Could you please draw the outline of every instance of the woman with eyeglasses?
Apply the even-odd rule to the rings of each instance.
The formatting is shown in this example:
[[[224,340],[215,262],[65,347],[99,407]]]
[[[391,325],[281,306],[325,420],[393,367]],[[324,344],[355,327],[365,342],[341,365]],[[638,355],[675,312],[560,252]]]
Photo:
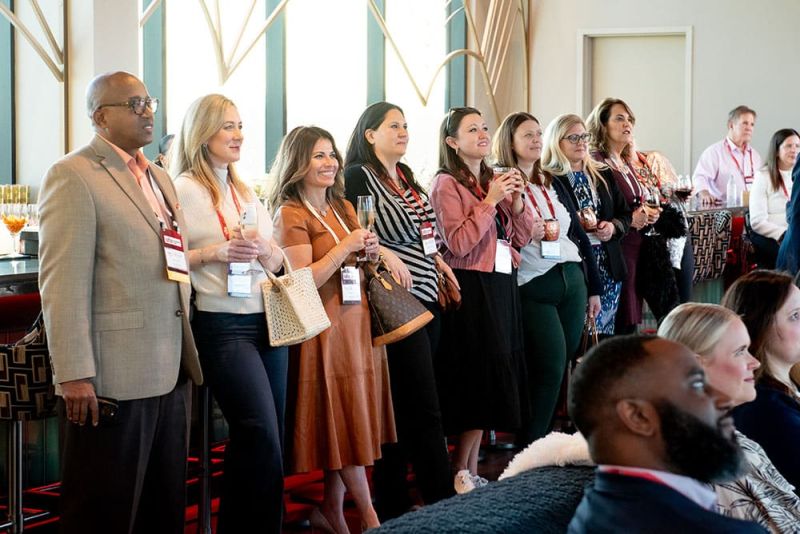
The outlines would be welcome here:
[[[442,339],[437,360],[437,374],[445,427],[449,434],[459,434],[459,440],[452,460],[456,473],[454,484],[457,493],[464,493],[487,483],[477,475],[478,454],[483,429],[517,431],[526,415],[528,402],[519,293],[517,287],[517,270],[520,264],[519,248],[530,242],[534,213],[523,201],[524,180],[517,168],[496,176],[484,161],[490,150],[490,137],[487,125],[477,108],[464,107],[451,109],[442,122],[440,130],[439,170],[432,184],[430,199],[436,215],[436,224],[443,257],[455,274],[462,291],[462,304],[459,309],[444,315]]]
[[[518,276],[530,400],[530,414],[517,436],[518,445],[524,446],[548,433],[568,360],[576,352],[587,313],[594,318],[599,310],[601,290],[598,275],[589,243],[577,220],[574,206],[568,197],[567,191],[548,174],[542,174],[539,158],[542,147],[542,131],[538,121],[529,113],[513,113],[504,119],[494,137],[493,150],[496,163],[521,169],[526,179],[524,204],[535,216],[532,240],[520,249],[521,259]]]
[[[407,481],[409,459],[414,468],[416,484],[424,504],[431,504],[453,494],[432,357],[437,351],[440,331],[440,313],[438,303],[438,268],[456,284],[453,274],[438,252],[434,237],[435,217],[427,194],[417,181],[411,169],[400,161],[405,155],[409,137],[408,127],[401,107],[385,102],[378,102],[368,107],[361,115],[350,137],[345,162],[345,195],[353,205],[361,194],[374,197],[375,217],[374,230],[383,245],[393,251],[408,268],[401,273],[410,291],[435,317],[426,327],[403,339],[386,347],[389,366],[398,442],[381,446],[383,455],[372,470],[377,512],[383,521],[406,513],[412,506]]]
[[[583,120],[575,114],[566,114],[555,118],[548,128],[542,160],[542,168],[553,176],[569,192],[578,212],[580,221],[591,244],[602,283],[600,312],[595,318],[598,334],[605,336],[615,335],[614,326],[619,303],[622,283],[628,275],[620,243],[631,224],[631,212],[609,168],[591,158],[588,147],[591,136],[586,130]]]
[[[595,107],[587,119],[588,132],[591,136],[590,141],[591,154],[594,159],[610,168],[617,186],[624,197],[631,212],[631,221],[629,229],[621,238],[620,244],[626,268],[627,275],[622,284],[619,305],[615,321],[615,334],[633,333],[642,319],[642,299],[637,290],[637,265],[643,237],[642,229],[658,220],[658,210],[646,211],[642,201],[648,192],[645,184],[641,183],[636,173],[629,164],[635,118],[629,106],[623,100],[612,98],[606,98]]]
[[[269,344],[260,285],[267,276],[266,271],[277,272],[283,264],[282,255],[272,236],[271,217],[250,188],[239,178],[236,168],[243,139],[241,118],[234,103],[223,95],[211,94],[196,100],[187,110],[181,130],[174,141],[171,162],[175,185],[186,219],[185,236],[197,309],[192,317],[192,325],[206,382],[221,408],[230,430],[230,440],[225,452],[225,466],[218,528],[220,532],[240,532],[254,529],[251,514],[253,508],[261,510],[259,529],[264,532],[281,532],[283,505],[283,433],[288,360],[286,347],[273,348]],[[248,210],[255,230],[245,238],[242,223]],[[230,290],[230,281],[242,282],[235,293]]]

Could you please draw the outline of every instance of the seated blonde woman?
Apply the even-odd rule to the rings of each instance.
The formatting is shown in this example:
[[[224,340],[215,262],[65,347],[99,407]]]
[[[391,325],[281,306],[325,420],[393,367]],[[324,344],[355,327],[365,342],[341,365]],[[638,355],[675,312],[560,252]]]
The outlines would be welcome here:
[[[712,304],[686,303],[675,308],[665,317],[658,331],[659,336],[682,343],[698,354],[709,385],[737,405],[748,403],[755,399],[754,371],[760,364],[748,351],[750,340],[747,329],[737,314],[724,307]],[[778,471],[759,444],[736,430],[737,441],[744,453],[748,468],[745,475],[736,481],[715,485],[719,510],[723,515],[756,522],[774,533],[796,532],[800,521],[800,501],[794,492],[794,488]],[[584,439],[580,433],[572,435],[553,433],[536,441],[514,458],[500,478],[506,478],[526,470],[549,465],[586,465],[591,463]]]
[[[663,321],[657,335],[682,343],[697,353],[706,374],[708,384],[732,400],[736,406],[753,401],[756,397],[754,372],[761,364],[747,351],[751,341],[747,328],[737,314],[726,308],[714,304],[686,303],[675,308]],[[736,430],[737,440],[745,455],[749,468],[743,477],[733,482],[716,485],[719,511],[725,515],[757,522],[772,532],[796,532],[800,521],[800,501],[794,492],[794,488],[775,467],[760,445]]]

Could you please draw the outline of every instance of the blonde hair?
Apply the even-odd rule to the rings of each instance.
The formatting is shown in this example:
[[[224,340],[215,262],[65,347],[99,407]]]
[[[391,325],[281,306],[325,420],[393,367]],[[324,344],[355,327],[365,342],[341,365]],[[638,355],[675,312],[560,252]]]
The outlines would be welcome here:
[[[560,147],[560,142],[569,130],[576,125],[581,125],[586,129],[584,122],[577,114],[562,114],[549,123],[545,130],[541,160],[542,170],[554,176],[562,176],[571,173],[571,163]],[[609,188],[600,172],[608,167],[604,164],[596,161],[587,153],[583,160],[585,170],[596,190],[598,182],[602,183],[604,187]]]
[[[596,106],[587,118],[586,122],[587,128],[592,137],[590,141],[592,149],[600,151],[606,154],[610,153],[608,142],[608,131],[607,126],[610,116],[611,107],[618,104],[624,108],[630,117],[631,124],[635,124],[635,117],[629,106],[622,99],[607,97]],[[626,145],[622,151],[621,155],[626,161],[631,155],[631,150],[630,145]]]
[[[740,317],[731,310],[719,305],[714,304],[689,302],[682,304],[673,309],[663,320],[656,333],[661,337],[681,343],[708,361],[709,356],[726,333],[728,327]]]
[[[215,208],[219,207],[223,196],[210,159],[207,143],[225,124],[225,112],[236,104],[221,94],[209,94],[194,101],[187,110],[180,131],[176,136],[169,152],[170,172],[173,178],[185,173],[207,190]],[[233,163],[228,163],[228,172],[232,183],[238,194],[248,201],[252,200],[249,189],[239,177]]]

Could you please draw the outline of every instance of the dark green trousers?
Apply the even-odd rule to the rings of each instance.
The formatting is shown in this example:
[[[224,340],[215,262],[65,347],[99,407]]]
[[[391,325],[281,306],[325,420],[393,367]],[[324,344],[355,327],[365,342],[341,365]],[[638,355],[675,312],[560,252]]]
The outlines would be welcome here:
[[[584,322],[588,298],[586,285],[580,263],[568,262],[556,265],[544,274],[533,279],[520,287],[526,361],[528,371],[530,400],[530,416],[518,435],[519,444],[527,444],[545,435],[550,429],[568,359],[574,355],[579,345]]]

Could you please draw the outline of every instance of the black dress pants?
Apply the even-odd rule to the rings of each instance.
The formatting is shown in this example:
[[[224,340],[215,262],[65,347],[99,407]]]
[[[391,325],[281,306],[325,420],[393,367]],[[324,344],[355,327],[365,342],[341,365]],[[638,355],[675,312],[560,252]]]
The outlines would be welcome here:
[[[128,533],[167,534],[183,534],[184,528],[186,481],[186,467],[190,405],[189,383],[180,379],[178,385],[170,392],[161,396],[120,402],[117,415],[111,423],[94,427],[90,424],[81,426],[67,422],[62,401],[62,486],[60,527],[61,533],[90,534]]]
[[[450,496],[454,493],[441,417],[432,359],[439,338],[440,322],[438,306],[434,303],[423,302],[436,317],[427,326],[404,339],[386,346],[398,443],[382,445],[382,458],[376,462],[373,474],[376,508],[382,522],[405,513],[411,505],[406,477],[410,460],[415,473],[417,486],[426,505]]]

